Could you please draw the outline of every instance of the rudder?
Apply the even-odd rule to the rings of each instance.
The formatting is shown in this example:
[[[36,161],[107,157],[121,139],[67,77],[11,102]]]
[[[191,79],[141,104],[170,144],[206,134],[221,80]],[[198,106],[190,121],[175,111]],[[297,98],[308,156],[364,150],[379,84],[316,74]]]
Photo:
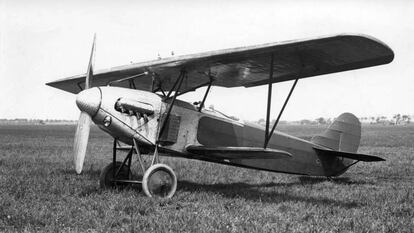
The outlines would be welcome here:
[[[353,153],[357,152],[360,143],[361,135],[361,124],[357,117],[350,113],[343,113],[328,127],[322,135],[318,135],[313,137],[311,141],[316,144],[329,148],[333,150]]]

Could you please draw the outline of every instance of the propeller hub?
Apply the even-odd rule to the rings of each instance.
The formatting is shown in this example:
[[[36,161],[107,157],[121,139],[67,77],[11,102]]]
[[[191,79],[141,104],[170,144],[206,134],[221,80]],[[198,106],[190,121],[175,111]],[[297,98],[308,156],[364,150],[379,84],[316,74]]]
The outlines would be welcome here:
[[[85,112],[92,117],[97,113],[100,107],[101,101],[101,92],[99,88],[95,87],[93,88],[87,89],[82,91],[78,94],[76,99],[76,103],[78,107],[81,111]]]

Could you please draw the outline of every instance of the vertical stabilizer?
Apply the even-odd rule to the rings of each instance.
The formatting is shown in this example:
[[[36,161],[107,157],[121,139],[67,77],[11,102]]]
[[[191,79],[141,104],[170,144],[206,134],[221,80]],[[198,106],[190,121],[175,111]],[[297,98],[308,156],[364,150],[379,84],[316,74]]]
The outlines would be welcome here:
[[[334,121],[322,135],[314,136],[311,141],[316,144],[329,148],[333,150],[353,153],[357,152],[360,143],[361,133],[361,124],[356,116],[350,113],[343,113]]]

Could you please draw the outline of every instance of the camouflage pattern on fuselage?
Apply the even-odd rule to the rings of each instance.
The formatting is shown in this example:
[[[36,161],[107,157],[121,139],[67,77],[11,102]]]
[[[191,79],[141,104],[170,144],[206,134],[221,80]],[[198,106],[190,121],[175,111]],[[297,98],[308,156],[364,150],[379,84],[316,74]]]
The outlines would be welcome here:
[[[177,156],[208,161],[230,165],[277,172],[318,176],[334,176],[345,171],[347,163],[336,157],[326,157],[317,154],[313,147],[324,148],[314,143],[276,131],[269,142],[268,148],[285,151],[291,154],[291,158],[241,159],[225,159],[204,155],[206,156],[197,155],[187,152],[186,147],[190,145],[198,145],[212,147],[263,147],[264,141],[264,127],[257,125],[234,120],[226,117],[214,111],[203,109],[200,113],[194,105],[176,99],[164,131],[160,138],[160,151],[169,156]],[[161,97],[156,94],[144,91],[112,87],[99,87],[102,96],[99,109],[92,119],[101,129],[120,141],[132,145],[132,138],[136,139],[142,148],[154,148],[159,130],[169,104],[163,101]],[[133,99],[152,106],[155,112],[151,116],[141,117],[134,113],[117,111],[115,107],[116,103],[121,98]],[[110,117],[110,125],[104,125],[105,118]]]

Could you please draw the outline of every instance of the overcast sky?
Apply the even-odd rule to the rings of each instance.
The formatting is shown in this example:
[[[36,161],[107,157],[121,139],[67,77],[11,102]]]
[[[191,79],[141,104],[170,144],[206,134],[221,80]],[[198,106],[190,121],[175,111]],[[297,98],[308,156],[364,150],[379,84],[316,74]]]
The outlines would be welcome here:
[[[360,33],[374,36],[389,45],[396,52],[394,61],[387,65],[300,80],[283,117],[285,120],[314,119],[320,116],[334,117],[343,112],[352,112],[358,116],[390,116],[395,113],[414,114],[414,4],[409,1],[229,1],[37,1],[0,0],[0,118],[77,119],[79,112],[75,103],[75,95],[46,86],[46,82],[86,72],[93,35],[97,32],[97,43],[95,69],[107,68],[119,65],[155,59],[158,53],[163,57],[168,57],[172,50],[177,55],[287,40],[307,38],[340,33]],[[267,87],[225,89],[214,86],[207,102],[223,112],[250,120],[265,118]],[[273,109],[274,119],[292,83],[274,84]],[[202,99],[202,93],[197,92],[186,96],[187,100],[195,101]]]

